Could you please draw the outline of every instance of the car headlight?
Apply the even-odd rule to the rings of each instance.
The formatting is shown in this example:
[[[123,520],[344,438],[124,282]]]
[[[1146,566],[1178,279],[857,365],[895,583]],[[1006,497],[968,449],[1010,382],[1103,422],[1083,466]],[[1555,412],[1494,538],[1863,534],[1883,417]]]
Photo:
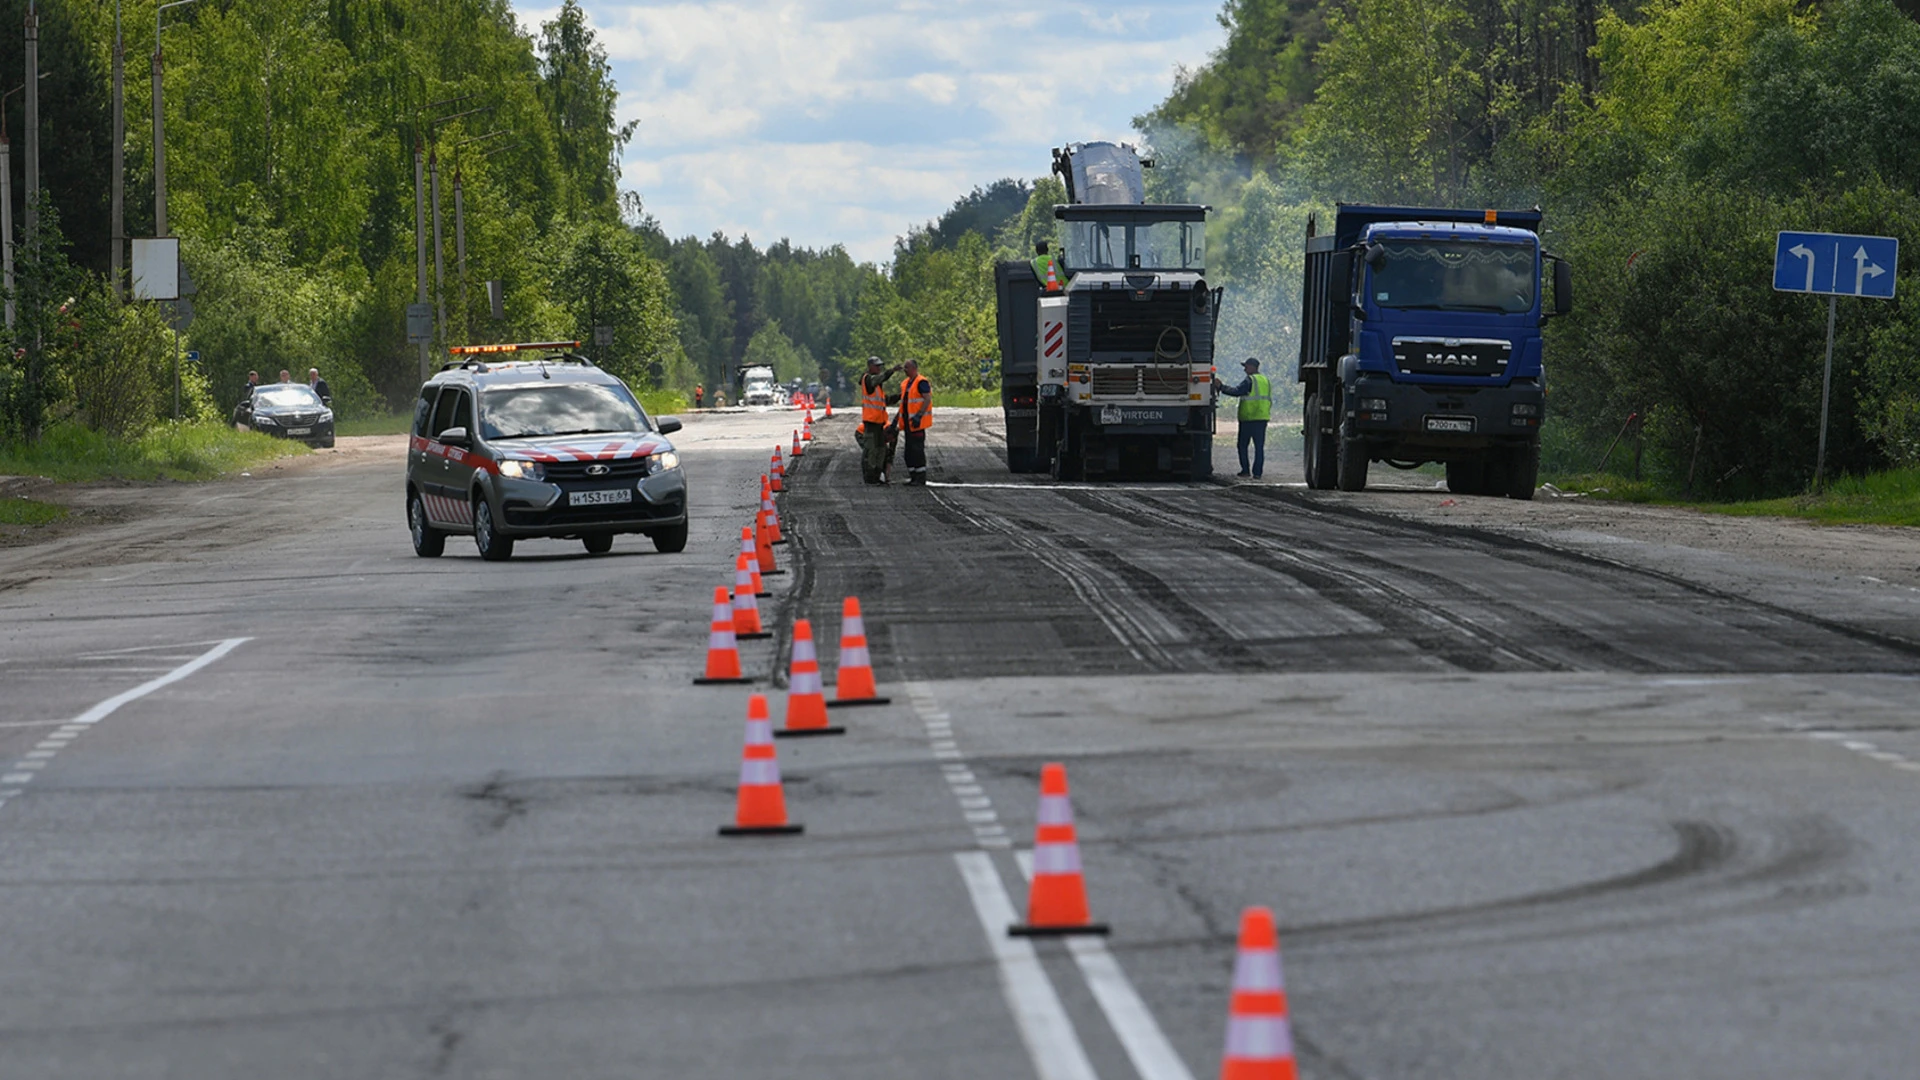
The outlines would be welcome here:
[[[512,459],[499,462],[500,475],[511,478],[538,481],[544,480],[544,466],[537,462]]]
[[[332,422],[334,419],[334,413],[329,409],[321,411],[318,422]]]
[[[1377,412],[1383,412],[1387,410],[1387,400],[1379,398],[1366,398],[1359,401],[1360,411]]]
[[[255,424],[263,426],[278,426],[274,418],[270,416],[259,414],[255,414],[253,418]]]
[[[1511,406],[1511,412],[1512,416],[1530,417],[1539,415],[1539,408],[1537,404],[1531,403],[1516,403]]]
[[[680,459],[675,451],[663,451],[649,456],[650,473],[656,473],[678,468],[680,464]]]

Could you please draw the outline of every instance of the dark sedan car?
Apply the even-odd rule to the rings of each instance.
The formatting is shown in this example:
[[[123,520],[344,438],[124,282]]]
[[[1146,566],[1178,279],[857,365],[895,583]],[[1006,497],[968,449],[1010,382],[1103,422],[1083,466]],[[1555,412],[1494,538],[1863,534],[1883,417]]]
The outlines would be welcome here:
[[[311,387],[300,383],[275,383],[256,386],[249,400],[241,402],[234,414],[236,424],[278,437],[293,438],[324,449],[335,445],[335,414]]]

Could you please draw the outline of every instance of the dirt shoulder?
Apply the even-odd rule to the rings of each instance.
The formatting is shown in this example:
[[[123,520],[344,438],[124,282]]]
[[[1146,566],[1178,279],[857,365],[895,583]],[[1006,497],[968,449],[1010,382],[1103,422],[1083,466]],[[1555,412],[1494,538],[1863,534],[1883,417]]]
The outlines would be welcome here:
[[[220,504],[264,486],[275,487],[333,474],[390,470],[397,477],[404,466],[405,435],[341,437],[334,448],[274,461],[214,480],[195,483],[171,481],[60,483],[36,477],[0,477],[0,498],[25,497],[66,507],[69,513],[60,520],[39,526],[0,526],[0,588],[13,576],[34,569],[55,569],[85,561],[103,545],[141,544],[155,535],[215,527],[222,520],[244,534],[244,516]],[[154,523],[165,518],[164,529]]]

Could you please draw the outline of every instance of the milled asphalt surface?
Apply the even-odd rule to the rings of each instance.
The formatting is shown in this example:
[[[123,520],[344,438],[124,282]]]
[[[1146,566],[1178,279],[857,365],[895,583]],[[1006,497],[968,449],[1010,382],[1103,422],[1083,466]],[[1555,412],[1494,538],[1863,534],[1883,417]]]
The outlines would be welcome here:
[[[843,712],[846,738],[780,742],[788,801],[804,837],[740,841],[713,835],[731,812],[746,689],[697,687],[713,586],[726,580],[772,444],[787,441],[792,413],[694,417],[681,437],[698,511],[688,552],[664,557],[635,537],[594,558],[569,541],[525,544],[511,564],[482,564],[462,537],[436,562],[412,556],[401,517],[399,454],[194,488],[177,512],[101,529],[89,551],[0,551],[0,761],[41,763],[0,810],[0,1077],[972,1077],[1057,1076],[1058,1058],[1024,1045],[955,853],[982,852],[1016,905],[1025,897],[1011,849],[1030,838],[1040,764],[1068,763],[1095,914],[1115,927],[1110,949],[1192,1077],[1217,1072],[1237,911],[1256,902],[1276,908],[1305,1077],[1908,1077],[1919,1042],[1919,742],[1912,718],[1920,636],[1901,595],[1842,581],[1794,582],[1729,548],[1660,559],[1606,540],[1468,530],[1369,512],[1365,498],[1250,485],[1059,487],[1000,467],[991,419],[946,411],[934,433],[931,490],[861,486],[846,415],[824,426],[782,504],[790,536],[767,615],[813,617],[830,673],[840,597],[861,596],[888,706]],[[1059,943],[1041,943],[1040,961],[1096,1076],[1140,1076],[1086,978]],[[98,703],[239,636],[232,653],[65,740],[45,737]],[[742,647],[778,710],[783,637]]]

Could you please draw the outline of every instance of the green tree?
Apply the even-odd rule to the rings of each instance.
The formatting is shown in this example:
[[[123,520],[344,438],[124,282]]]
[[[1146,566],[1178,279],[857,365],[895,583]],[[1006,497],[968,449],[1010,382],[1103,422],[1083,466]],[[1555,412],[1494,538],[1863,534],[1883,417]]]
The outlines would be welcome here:
[[[622,125],[615,119],[618,97],[604,48],[599,44],[577,0],[565,0],[555,18],[542,24],[543,96],[552,119],[560,163],[568,178],[572,213],[617,213],[617,184],[620,174],[619,156],[637,128],[638,120]]]
[[[664,380],[664,367],[681,359],[681,354],[673,313],[671,290],[664,267],[647,257],[643,241],[630,230],[606,221],[592,221],[577,227],[554,278],[555,293],[568,299],[567,307],[575,336],[591,344],[595,326],[610,326],[614,335],[612,347],[590,349],[608,370],[635,384],[652,385]],[[653,373],[655,364],[661,365],[662,377],[657,380]]]

